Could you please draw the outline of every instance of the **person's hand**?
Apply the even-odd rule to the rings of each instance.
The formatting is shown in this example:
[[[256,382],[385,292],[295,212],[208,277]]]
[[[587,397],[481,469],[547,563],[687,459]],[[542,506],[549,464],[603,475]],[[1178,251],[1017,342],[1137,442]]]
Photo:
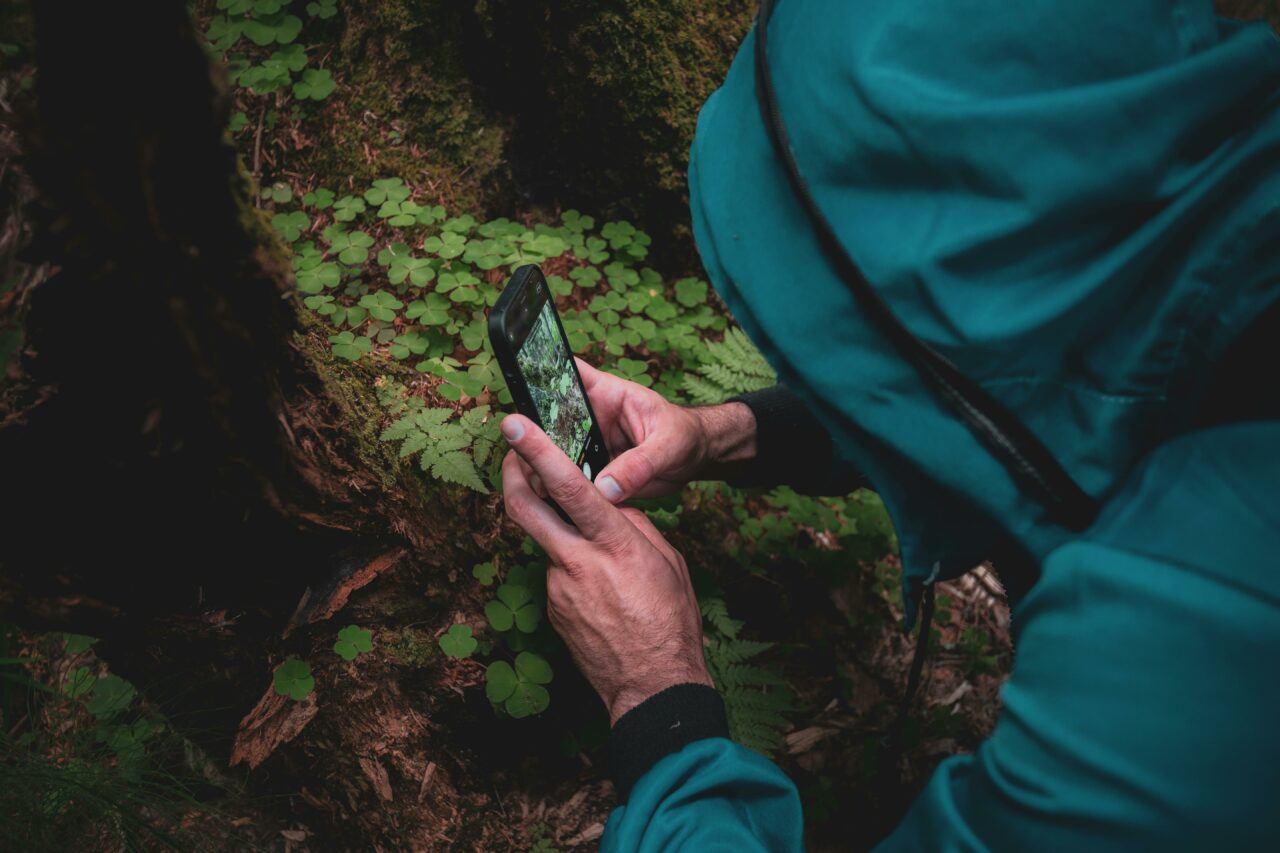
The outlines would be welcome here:
[[[673,404],[651,389],[593,368],[581,359],[575,359],[605,443],[615,458],[597,474],[595,485],[612,504],[634,497],[643,498],[659,497],[679,490],[690,480],[719,476],[733,463],[755,455],[755,420],[746,404],[734,403],[711,407],[687,408]],[[547,496],[542,482],[527,464],[521,467],[537,495]]]
[[[513,449],[503,462],[503,488],[507,514],[545,550],[552,562],[547,575],[548,619],[566,643],[577,664],[608,707],[611,724],[642,701],[668,687],[684,683],[712,684],[703,655],[701,616],[684,560],[639,510],[614,507],[536,424],[521,415],[508,415],[502,423],[502,431]],[[526,471],[537,475],[550,495],[577,525],[567,525],[533,489]]]

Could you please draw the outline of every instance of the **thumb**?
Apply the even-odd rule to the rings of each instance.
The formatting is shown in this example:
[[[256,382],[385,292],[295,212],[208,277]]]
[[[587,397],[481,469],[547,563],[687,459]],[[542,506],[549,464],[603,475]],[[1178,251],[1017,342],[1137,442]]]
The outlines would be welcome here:
[[[659,469],[651,455],[650,447],[646,444],[629,449],[612,460],[595,479],[595,484],[602,494],[612,503],[617,503],[632,497],[645,495],[645,490],[651,483],[656,473]]]

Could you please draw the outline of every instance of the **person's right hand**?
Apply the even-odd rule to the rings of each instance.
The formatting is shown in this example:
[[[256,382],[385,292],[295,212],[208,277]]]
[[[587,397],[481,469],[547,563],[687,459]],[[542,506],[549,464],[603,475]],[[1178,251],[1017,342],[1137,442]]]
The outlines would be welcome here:
[[[742,402],[702,408],[685,408],[669,402],[653,390],[599,370],[580,359],[575,359],[603,437],[614,459],[595,477],[596,488],[613,504],[627,499],[659,497],[677,491],[691,480],[717,475],[726,465],[755,455],[755,420],[749,408]],[[536,493],[545,498],[545,490],[538,475],[526,467],[525,473]]]

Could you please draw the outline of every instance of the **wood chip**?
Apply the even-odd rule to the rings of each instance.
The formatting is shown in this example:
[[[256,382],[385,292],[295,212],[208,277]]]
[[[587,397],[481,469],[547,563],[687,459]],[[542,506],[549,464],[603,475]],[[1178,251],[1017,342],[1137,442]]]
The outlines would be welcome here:
[[[301,701],[294,701],[276,693],[273,685],[269,687],[254,708],[241,721],[234,740],[229,766],[234,767],[243,762],[253,769],[257,767],[281,745],[295,738],[319,711],[314,692]]]
[[[423,800],[430,782],[434,775],[436,770],[436,762],[429,761],[423,776],[417,798],[420,804]]]

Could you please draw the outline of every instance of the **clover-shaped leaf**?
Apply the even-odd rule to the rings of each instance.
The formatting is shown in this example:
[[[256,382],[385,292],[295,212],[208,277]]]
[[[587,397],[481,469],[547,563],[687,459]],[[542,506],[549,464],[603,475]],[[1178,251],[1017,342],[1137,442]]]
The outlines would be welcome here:
[[[366,211],[366,205],[363,199],[355,196],[347,195],[337,201],[334,205],[334,218],[339,222],[349,222],[354,220],[357,215]]]
[[[93,686],[93,694],[86,704],[86,709],[96,717],[107,717],[124,710],[132,701],[136,692],[132,684],[119,676],[108,675],[97,680]]]
[[[331,72],[326,69],[306,69],[302,74],[302,78],[293,84],[293,92],[296,97],[302,100],[322,100],[330,95],[336,87],[336,82],[332,79]]]
[[[366,295],[360,299],[359,305],[369,310],[370,316],[377,320],[384,322],[393,322],[398,311],[404,307],[404,303],[385,291],[380,291],[376,293]]]
[[[293,197],[292,190],[288,184],[281,182],[276,182],[270,186],[262,189],[259,195],[265,200],[272,201],[278,203],[285,203],[291,201]]]
[[[406,309],[405,318],[412,320],[416,319],[424,325],[433,326],[446,325],[450,319],[448,311],[451,303],[448,298],[436,293],[427,293],[423,299],[410,302]]]
[[[274,52],[271,56],[271,60],[293,72],[301,71],[307,62],[306,52],[302,45],[292,44]]]
[[[309,15],[322,19],[327,19],[336,15],[337,11],[336,4],[337,0],[315,0],[306,4],[306,10]]]
[[[335,199],[335,194],[330,190],[326,188],[319,188],[311,192],[306,193],[303,197],[302,203],[323,210],[333,206]]]
[[[569,275],[581,287],[592,287],[601,280],[602,276],[600,270],[595,267],[589,266],[579,267],[572,270]]]
[[[374,243],[373,238],[364,232],[360,231],[340,232],[334,234],[330,246],[330,252],[338,252],[338,259],[343,263],[350,266],[362,264],[368,259],[369,249]]]
[[[410,191],[401,178],[397,177],[375,180],[371,188],[365,191],[364,198],[369,204],[380,206],[386,202],[401,202],[409,199]]]
[[[444,231],[440,235],[428,237],[421,247],[426,251],[437,255],[443,259],[453,259],[462,255],[466,247],[466,237],[459,233],[448,231]]]
[[[277,694],[288,697],[296,701],[300,701],[310,694],[314,688],[315,681],[309,665],[306,661],[291,658],[280,665],[276,670],[273,676],[274,689]]]
[[[349,625],[339,631],[337,640],[332,648],[342,659],[350,661],[356,658],[358,654],[370,652],[372,648],[372,632],[355,625]]]
[[[301,211],[293,211],[288,213],[278,213],[273,216],[271,221],[273,226],[283,239],[291,243],[299,239],[303,230],[309,227],[311,223],[309,217]]]
[[[446,221],[442,226],[443,231],[464,235],[470,232],[476,225],[476,221],[473,216],[468,214],[459,217],[455,217]]]
[[[401,283],[406,279],[414,286],[421,287],[429,283],[436,276],[436,270],[429,260],[421,258],[407,258],[392,267],[389,280],[397,284]]]
[[[532,600],[532,594],[529,588],[523,584],[504,583],[498,589],[496,598],[485,605],[484,612],[491,626],[498,631],[510,630],[513,626],[523,633],[532,633],[537,627],[543,612]]]
[[[439,639],[438,643],[442,651],[449,657],[461,659],[468,658],[476,649],[479,643],[474,639],[472,629],[469,625],[461,624],[455,624],[443,635]]]
[[[421,225],[432,225],[444,219],[446,215],[445,207],[439,205],[433,206],[424,206],[419,208],[416,214],[417,223]]]
[[[494,705],[501,704],[512,718],[518,719],[539,713],[549,707],[550,697],[544,685],[553,680],[550,666],[542,657],[529,652],[521,652],[516,658],[514,667],[504,661],[497,661],[486,669],[486,695]]]
[[[306,307],[315,311],[322,316],[330,316],[336,313],[337,307],[334,303],[334,297],[331,295],[314,295],[306,297],[303,301]]]
[[[474,566],[472,570],[472,576],[484,586],[491,586],[495,580],[497,569],[493,561],[488,561]]]
[[[684,278],[675,282],[675,291],[677,302],[687,307],[694,307],[705,302],[707,298],[708,287],[706,282],[693,278]]]
[[[69,697],[74,698],[84,695],[92,690],[97,680],[91,673],[87,666],[82,666],[74,669],[68,674],[62,688],[62,692]]]
[[[359,360],[361,354],[371,352],[373,347],[372,340],[366,336],[355,336],[351,331],[344,331],[329,337],[334,354],[339,357],[351,361]],[[350,322],[350,312],[355,309],[348,309],[348,318]]]
[[[320,263],[309,269],[301,269],[295,274],[299,290],[304,293],[311,294],[320,293],[323,289],[336,287],[340,283],[341,277],[340,269],[337,264],[325,262]]]
[[[265,17],[252,18],[243,22],[243,30],[245,35],[258,46],[265,46],[272,43],[289,44],[295,40],[301,29],[301,20],[294,15],[281,15],[278,10],[275,14]]]
[[[570,232],[577,233],[581,233],[594,227],[594,219],[590,216],[584,216],[578,210],[570,209],[561,214],[561,219],[565,226]]]

